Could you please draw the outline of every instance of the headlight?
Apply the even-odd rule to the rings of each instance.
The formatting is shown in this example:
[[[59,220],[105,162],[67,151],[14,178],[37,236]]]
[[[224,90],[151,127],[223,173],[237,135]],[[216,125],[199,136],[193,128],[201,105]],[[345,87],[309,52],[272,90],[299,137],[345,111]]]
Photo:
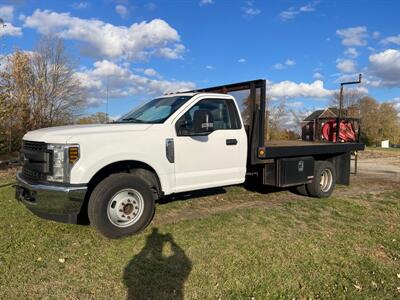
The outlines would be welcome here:
[[[53,144],[48,144],[47,148],[52,154],[52,160],[51,158],[52,163],[50,169],[52,174],[47,176],[47,181],[58,182],[69,182],[70,178],[70,173],[73,166],[79,159],[79,145]]]

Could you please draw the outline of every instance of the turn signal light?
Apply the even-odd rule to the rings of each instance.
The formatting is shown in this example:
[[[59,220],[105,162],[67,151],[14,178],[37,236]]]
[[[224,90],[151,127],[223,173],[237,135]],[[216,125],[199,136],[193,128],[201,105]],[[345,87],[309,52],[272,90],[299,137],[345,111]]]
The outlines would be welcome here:
[[[77,147],[70,147],[68,150],[69,163],[72,164],[74,164],[79,158],[79,148]]]

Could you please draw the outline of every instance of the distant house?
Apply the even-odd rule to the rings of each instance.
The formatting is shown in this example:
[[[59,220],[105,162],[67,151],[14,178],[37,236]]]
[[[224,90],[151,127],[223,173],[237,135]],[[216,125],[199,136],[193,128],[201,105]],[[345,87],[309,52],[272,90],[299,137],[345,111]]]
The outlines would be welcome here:
[[[338,117],[339,111],[336,107],[331,107],[321,110],[317,110],[312,113],[308,116],[301,122],[302,136],[302,140],[311,141],[318,140],[316,141],[322,140],[321,130],[323,125],[328,121],[334,120]],[[342,117],[350,118],[354,120],[359,120],[359,109],[355,105],[343,110]]]

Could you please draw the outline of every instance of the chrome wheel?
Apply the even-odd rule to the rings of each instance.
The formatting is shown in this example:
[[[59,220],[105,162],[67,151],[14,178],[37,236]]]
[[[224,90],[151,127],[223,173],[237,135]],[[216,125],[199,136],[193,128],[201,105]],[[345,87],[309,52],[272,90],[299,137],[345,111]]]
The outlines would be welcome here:
[[[321,174],[320,181],[321,190],[322,192],[326,192],[329,191],[332,185],[333,181],[333,177],[332,173],[330,169],[324,169]]]
[[[108,204],[107,211],[107,215],[110,222],[114,225],[121,228],[127,227],[135,223],[139,220],[143,213],[144,207],[144,201],[142,196],[137,190],[133,189],[125,189],[116,193],[111,199]]]

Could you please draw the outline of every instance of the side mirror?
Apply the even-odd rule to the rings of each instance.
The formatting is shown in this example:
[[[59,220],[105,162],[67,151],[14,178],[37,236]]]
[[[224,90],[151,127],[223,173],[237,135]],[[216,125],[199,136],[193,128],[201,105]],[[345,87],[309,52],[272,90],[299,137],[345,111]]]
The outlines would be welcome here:
[[[190,132],[193,126],[192,121],[187,119],[179,119],[176,124],[176,128],[178,135],[182,136],[189,135],[190,135]]]
[[[212,132],[214,129],[213,116],[208,110],[200,109],[196,111],[195,110],[193,117],[193,125],[194,133],[197,134],[204,134]]]

